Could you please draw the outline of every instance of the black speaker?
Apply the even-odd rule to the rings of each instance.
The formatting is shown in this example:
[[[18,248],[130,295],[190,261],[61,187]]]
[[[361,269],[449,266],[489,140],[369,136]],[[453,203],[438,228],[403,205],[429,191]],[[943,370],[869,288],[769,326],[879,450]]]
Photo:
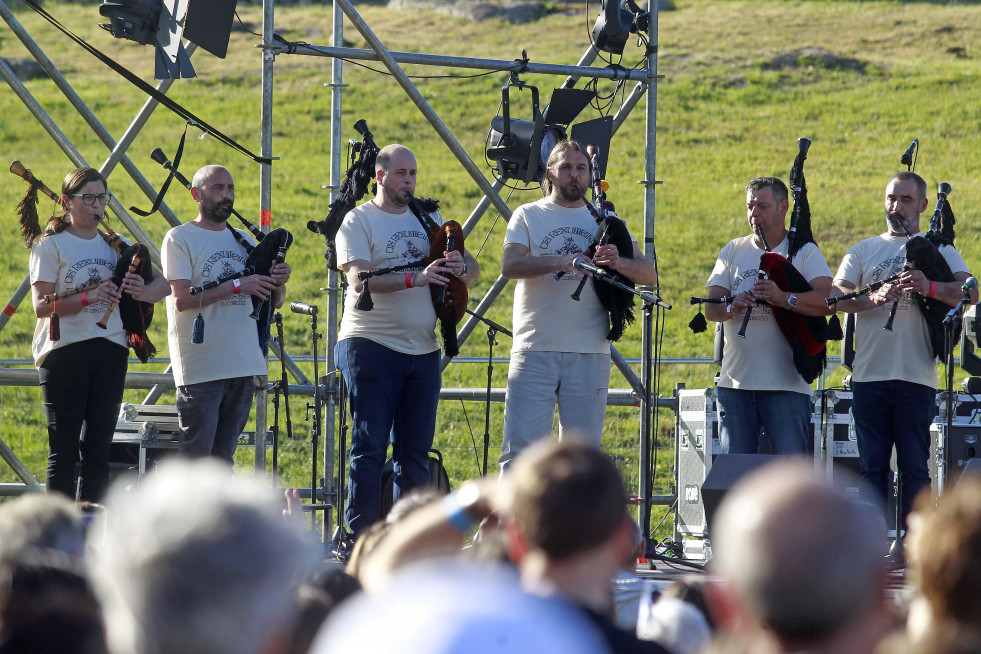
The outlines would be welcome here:
[[[702,499],[705,508],[706,526],[710,534],[716,512],[725,494],[744,476],[755,469],[777,460],[777,456],[750,454],[720,454],[715,460],[708,474],[702,487]]]

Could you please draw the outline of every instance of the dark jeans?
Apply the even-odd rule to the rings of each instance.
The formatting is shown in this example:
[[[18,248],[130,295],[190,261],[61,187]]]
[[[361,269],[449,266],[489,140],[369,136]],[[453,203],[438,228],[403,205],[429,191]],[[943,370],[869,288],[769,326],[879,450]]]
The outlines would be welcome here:
[[[253,375],[205,382],[178,387],[176,402],[181,430],[180,454],[190,457],[203,457],[212,456],[233,464],[233,456],[238,444],[238,438],[247,423],[250,414],[255,386]]]
[[[429,481],[428,454],[433,442],[441,379],[439,350],[423,355],[410,355],[397,352],[364,338],[352,338],[339,341],[335,350],[337,364],[347,385],[352,419],[349,488],[346,518],[349,528],[356,534],[362,533],[379,520],[381,499],[381,476],[389,443],[393,445],[394,481],[394,500],[413,488],[426,485]]]
[[[808,440],[812,437],[810,396],[792,391],[757,391],[719,387],[717,391],[720,421],[720,436],[723,452],[731,454],[759,454],[761,429],[766,431],[772,454],[802,454],[808,452]]]
[[[890,460],[893,444],[896,448],[897,461],[902,489],[901,498],[902,516],[904,521],[917,494],[930,484],[928,464],[929,452],[930,425],[936,414],[936,389],[926,386],[898,380],[871,382],[853,382],[853,411],[861,467],[860,474],[863,495],[884,509],[887,505],[890,480]]]
[[[95,338],[63,346],[49,353],[39,368],[40,385],[46,412],[49,444],[46,484],[47,490],[61,493],[75,500],[98,502],[102,500],[109,478],[109,452],[123,393],[127,364],[128,349],[103,338]],[[76,493],[75,466],[80,460],[82,465]]]

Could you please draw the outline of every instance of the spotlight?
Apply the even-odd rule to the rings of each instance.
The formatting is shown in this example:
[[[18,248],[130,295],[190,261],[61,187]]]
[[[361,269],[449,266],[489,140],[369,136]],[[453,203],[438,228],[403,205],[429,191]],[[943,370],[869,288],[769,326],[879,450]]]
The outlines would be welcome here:
[[[221,59],[225,57],[237,0],[104,0],[99,9],[101,15],[109,18],[110,22],[100,26],[117,38],[131,40],[142,45],[154,43],[156,55],[155,60],[155,79],[195,77],[195,73],[186,51],[181,43],[182,36]]]
[[[568,126],[596,95],[594,91],[578,89],[555,89],[549,103],[544,112],[539,112],[539,96],[538,89],[519,80],[516,74],[512,74],[510,82],[502,88],[502,115],[495,116],[491,121],[490,145],[486,152],[488,158],[496,162],[496,172],[499,177],[527,182],[543,180],[546,160],[556,143],[567,138]],[[511,102],[510,91],[514,88],[531,91],[531,120],[511,118]]]
[[[631,32],[638,34],[646,33],[649,26],[649,13],[645,10],[640,9],[633,0],[603,0],[602,8],[598,15],[592,31],[592,37],[596,48],[617,55],[622,54]]]
[[[102,28],[107,30],[116,38],[131,40],[141,45],[146,45],[156,36],[163,2],[159,0],[124,0],[117,2],[112,2],[107,0],[99,7],[100,15],[110,18],[110,24],[101,24]]]

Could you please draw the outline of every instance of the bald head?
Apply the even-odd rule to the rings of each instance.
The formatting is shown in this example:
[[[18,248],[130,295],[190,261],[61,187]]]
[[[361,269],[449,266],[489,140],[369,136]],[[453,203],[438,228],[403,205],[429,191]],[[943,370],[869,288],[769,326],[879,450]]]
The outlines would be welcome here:
[[[742,609],[779,638],[791,640],[819,639],[832,634],[853,619],[861,619],[877,606],[882,587],[885,535],[881,523],[871,519],[867,509],[818,478],[811,466],[795,461],[782,461],[760,469],[736,486],[720,507],[713,536],[714,565],[718,575],[727,581]]]
[[[376,157],[375,167],[376,171],[375,175],[377,186],[375,202],[384,210],[393,213],[399,213],[404,212],[415,192],[417,169],[416,159],[411,150],[399,144],[390,144],[381,149]]]
[[[198,203],[201,219],[213,223],[224,223],[231,214],[234,202],[234,184],[230,171],[219,165],[208,165],[198,170],[194,175],[190,192],[194,200]]]

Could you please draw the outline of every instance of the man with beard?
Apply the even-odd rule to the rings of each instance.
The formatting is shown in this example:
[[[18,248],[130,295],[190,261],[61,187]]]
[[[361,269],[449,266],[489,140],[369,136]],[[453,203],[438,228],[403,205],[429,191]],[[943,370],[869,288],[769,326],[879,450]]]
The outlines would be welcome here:
[[[895,443],[902,490],[902,516],[906,516],[916,495],[928,484],[929,426],[936,412],[937,367],[925,317],[915,302],[914,293],[954,306],[963,298],[962,284],[971,276],[964,260],[952,246],[942,246],[939,251],[951,268],[955,281],[946,283],[930,280],[921,270],[904,270],[908,231],[916,238],[922,238],[918,217],[928,206],[926,182],[913,172],[899,172],[888,181],[885,194],[886,232],[859,242],[847,251],[834,280],[836,294],[842,294],[900,273],[898,279],[865,296],[838,303],[839,310],[856,313],[855,348],[852,383],[854,416],[861,469],[860,474],[864,493],[871,493],[870,499],[882,507],[886,506],[891,449]],[[894,302],[898,302],[892,331],[883,330]],[[977,302],[977,289],[971,291],[971,303]]]
[[[591,178],[590,160],[584,147],[573,141],[560,141],[549,155],[543,188],[546,198],[516,208],[506,230],[502,261],[502,276],[517,281],[513,309],[514,337],[508,376],[500,466],[503,472],[526,446],[551,434],[557,400],[560,425],[559,438],[573,437],[599,447],[603,430],[610,370],[609,318],[590,283],[584,287],[578,303],[570,298],[583,273],[572,268],[575,258],[591,259],[583,253],[593,244],[597,223],[585,206],[583,194]],[[608,267],[641,285],[657,285],[657,275],[634,240],[632,257],[621,257],[615,245],[598,246],[591,263]]]
[[[355,535],[360,535],[380,518],[381,478],[388,446],[392,443],[394,470],[394,500],[413,488],[429,484],[428,454],[433,442],[441,379],[439,346],[434,333],[436,317],[429,286],[445,286],[452,275],[471,285],[478,279],[478,262],[467,252],[449,251],[429,263],[361,280],[358,274],[417,262],[431,252],[428,230],[409,205],[416,186],[417,166],[412,151],[396,143],[382,148],[376,158],[376,197],[347,213],[336,237],[337,263],[350,282],[336,350],[336,362],[347,385],[352,417],[352,441],[349,492],[345,521]],[[374,308],[359,311],[355,305],[364,285],[369,285]],[[438,224],[445,222],[436,212],[429,215]]]
[[[234,184],[230,173],[222,166],[210,165],[200,169],[194,176],[190,193],[199,206],[199,215],[192,221],[171,229],[164,238],[161,253],[164,273],[174,292],[167,298],[168,342],[177,392],[177,407],[181,432],[180,453],[194,457],[214,456],[231,463],[239,436],[249,417],[255,384],[253,377],[267,375],[266,362],[258,342],[256,322],[249,317],[252,310],[251,296],[270,299],[276,308],[282,306],[285,296],[285,285],[291,273],[288,263],[277,263],[269,275],[249,275],[226,281],[193,296],[190,289],[244,268],[248,254],[227,223],[234,203]],[[194,322],[199,316],[206,326],[203,342],[193,343]],[[254,245],[249,235],[239,234]]]

